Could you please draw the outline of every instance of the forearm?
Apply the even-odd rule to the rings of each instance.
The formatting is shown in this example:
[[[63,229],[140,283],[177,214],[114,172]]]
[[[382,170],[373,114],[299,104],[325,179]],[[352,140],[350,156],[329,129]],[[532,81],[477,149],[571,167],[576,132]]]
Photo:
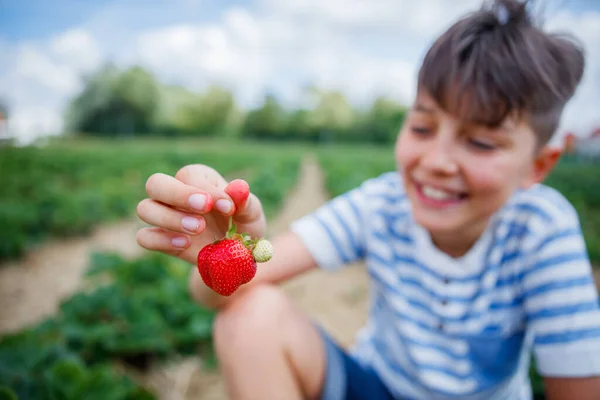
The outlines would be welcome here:
[[[600,393],[600,377],[591,377],[589,378],[547,378],[544,380],[545,384],[545,389],[546,395],[549,400],[569,400],[573,399],[582,400],[598,400]]]
[[[190,277],[190,289],[191,295],[197,302],[210,309],[219,309],[236,298],[241,293],[256,285],[263,283],[271,283],[275,284],[284,281],[304,272],[314,267],[315,263],[312,257],[297,236],[291,232],[287,232],[274,238],[272,242],[274,250],[274,255],[272,259],[265,263],[256,264],[258,268],[256,275],[252,281],[247,284],[240,287],[237,292],[228,297],[221,296],[216,293],[205,285],[196,269],[192,269]]]

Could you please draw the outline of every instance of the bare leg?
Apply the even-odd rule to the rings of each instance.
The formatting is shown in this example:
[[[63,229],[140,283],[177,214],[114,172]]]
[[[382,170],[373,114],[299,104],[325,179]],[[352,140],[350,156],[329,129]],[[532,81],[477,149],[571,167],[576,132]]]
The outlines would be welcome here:
[[[267,285],[260,285],[249,289],[219,313],[214,325],[214,342],[221,369],[227,388],[229,398],[233,400],[306,399],[318,399],[324,382],[326,361],[325,352],[325,345],[317,329],[308,318],[297,309],[279,288]]]

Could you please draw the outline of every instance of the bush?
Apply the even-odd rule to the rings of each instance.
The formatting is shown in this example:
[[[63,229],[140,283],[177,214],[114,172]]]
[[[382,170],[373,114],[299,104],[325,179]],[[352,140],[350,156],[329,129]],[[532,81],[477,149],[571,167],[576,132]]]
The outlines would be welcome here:
[[[111,253],[94,253],[88,273],[91,288],[76,294],[62,303],[58,314],[34,327],[0,339],[0,385],[7,397],[11,392],[21,399],[73,399],[88,398],[109,399],[152,399],[152,394],[136,385],[117,369],[116,365],[125,364],[143,370],[174,355],[212,354],[211,336],[214,313],[201,308],[190,299],[187,284],[190,266],[183,262],[159,253],[153,253],[140,259],[129,261]]]

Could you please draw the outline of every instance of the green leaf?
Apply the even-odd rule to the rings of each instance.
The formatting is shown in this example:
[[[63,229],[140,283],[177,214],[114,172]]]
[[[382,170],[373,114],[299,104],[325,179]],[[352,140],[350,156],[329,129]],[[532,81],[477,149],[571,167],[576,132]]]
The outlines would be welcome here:
[[[199,314],[192,317],[189,324],[189,333],[194,336],[199,340],[210,339],[212,336],[212,331],[213,323],[214,319],[208,316]]]
[[[86,372],[83,365],[79,362],[74,360],[62,360],[54,364],[52,368],[45,372],[45,378],[47,389],[51,394],[52,397],[62,399],[75,400],[81,398],[84,394],[84,389],[87,383],[87,379]]]
[[[0,385],[0,400],[18,400],[16,393],[12,390],[9,387]]]
[[[99,252],[92,252],[90,259],[90,266],[86,273],[86,276],[91,276],[96,275],[100,273],[109,272],[125,263],[124,259],[117,253]]]

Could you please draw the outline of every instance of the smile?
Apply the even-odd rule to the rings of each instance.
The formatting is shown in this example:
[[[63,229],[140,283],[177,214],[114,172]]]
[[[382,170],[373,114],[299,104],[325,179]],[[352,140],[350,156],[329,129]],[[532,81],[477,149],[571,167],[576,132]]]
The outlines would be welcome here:
[[[451,191],[440,188],[433,187],[429,185],[415,183],[416,190],[420,201],[424,204],[431,207],[440,208],[456,205],[464,200],[468,197],[466,193]]]

